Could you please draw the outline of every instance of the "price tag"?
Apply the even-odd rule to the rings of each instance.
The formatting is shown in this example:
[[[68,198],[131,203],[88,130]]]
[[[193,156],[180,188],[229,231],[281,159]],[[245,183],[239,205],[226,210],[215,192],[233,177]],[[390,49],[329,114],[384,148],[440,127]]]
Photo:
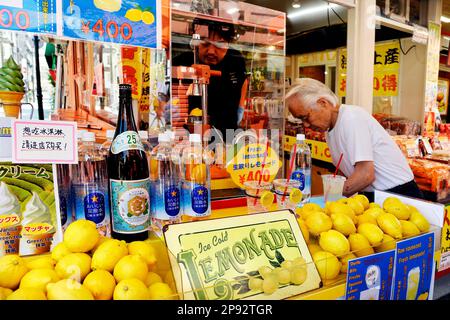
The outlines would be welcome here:
[[[56,0],[0,0],[0,28],[15,31],[25,31],[39,33],[56,34]]]
[[[76,122],[50,121],[32,121],[14,120],[12,123],[13,143],[12,163],[48,163],[71,164],[78,162],[76,136],[77,125]]]
[[[63,16],[64,22],[63,35],[68,37],[89,40],[118,43],[152,48],[156,48],[160,37],[159,27],[160,21],[160,9],[157,0],[139,0],[133,1],[111,0],[95,0],[91,1],[81,0],[63,0]]]

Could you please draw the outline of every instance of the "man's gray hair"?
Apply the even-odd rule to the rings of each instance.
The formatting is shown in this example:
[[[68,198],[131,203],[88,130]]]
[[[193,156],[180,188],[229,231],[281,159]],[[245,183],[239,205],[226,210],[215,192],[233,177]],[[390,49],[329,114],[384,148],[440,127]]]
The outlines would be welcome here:
[[[290,89],[285,98],[287,100],[295,96],[302,104],[305,108],[310,109],[314,108],[317,100],[321,98],[325,99],[335,107],[339,104],[339,99],[326,85],[321,82],[311,78],[303,78],[299,79],[296,79],[294,87]]]

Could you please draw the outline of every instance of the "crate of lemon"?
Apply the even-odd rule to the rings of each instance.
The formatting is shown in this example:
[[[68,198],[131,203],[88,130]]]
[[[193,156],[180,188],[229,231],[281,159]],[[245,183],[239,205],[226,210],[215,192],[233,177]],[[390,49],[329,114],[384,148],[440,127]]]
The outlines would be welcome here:
[[[77,220],[69,225],[64,234],[64,240],[53,249],[50,255],[22,258],[17,255],[7,255],[0,258],[0,299],[15,300],[112,300],[149,300],[178,299],[175,289],[172,272],[164,243],[158,239],[150,239],[143,241],[126,242],[101,236],[98,232],[94,223],[87,220]]]
[[[324,208],[314,203],[305,204],[302,208],[296,208],[297,218],[299,225],[315,264],[324,283],[328,285],[346,277],[348,260],[384,251],[396,249],[396,242],[408,238],[430,231],[430,223],[416,207],[406,204],[396,197],[387,197],[382,204],[372,203],[363,195],[356,195],[350,198],[344,198],[334,202],[327,202]]]

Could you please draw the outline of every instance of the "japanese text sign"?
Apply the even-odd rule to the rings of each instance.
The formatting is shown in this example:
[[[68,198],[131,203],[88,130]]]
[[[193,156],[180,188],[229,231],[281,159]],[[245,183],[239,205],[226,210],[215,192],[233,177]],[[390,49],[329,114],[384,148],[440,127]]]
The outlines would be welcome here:
[[[159,16],[160,10],[158,1],[154,0],[95,0],[91,1],[81,0],[63,0],[63,16],[64,22],[63,35],[69,37],[97,41],[109,42],[153,48],[156,48],[159,41],[160,34],[158,25],[160,22]]]
[[[168,225],[164,233],[166,243],[170,253],[172,270],[180,270],[180,278],[175,275],[177,291],[183,291],[185,299],[210,300],[259,299],[281,299],[318,288],[321,282],[319,275],[300,230],[294,214],[288,210],[223,218],[212,221],[200,221]],[[270,294],[263,294],[262,287],[258,289],[249,284],[250,278],[262,279],[258,269],[265,266],[272,269],[278,267],[285,261],[297,261],[300,257],[302,261],[301,268],[306,274],[302,281],[296,284],[288,282],[280,286]]]
[[[438,271],[442,271],[448,268],[450,268],[450,204],[445,207],[444,225],[442,229],[441,242],[441,248],[440,253],[441,255],[439,260]]]
[[[50,121],[34,121],[14,120],[12,124],[13,140],[13,150],[12,159],[13,163],[64,163],[69,164],[78,162],[76,136],[77,126],[76,122]]]
[[[399,44],[396,41],[395,43],[379,44],[375,46],[374,59],[374,71],[373,94],[375,96],[398,96],[399,67],[400,65],[400,57],[401,53]],[[346,83],[347,61],[347,52],[345,48],[338,51],[338,96],[346,96]]]
[[[122,83],[130,84],[132,87],[132,98],[139,100],[141,96],[142,88],[142,58],[142,48],[135,47],[131,47],[123,46],[121,47],[122,65],[122,76],[123,78]]]
[[[425,300],[429,299],[431,295],[430,291],[434,285],[432,280],[434,269],[434,233],[428,233],[423,235],[397,242],[397,252],[396,256],[393,295],[392,300]]]
[[[56,4],[57,0],[0,0],[0,28],[15,31],[24,31],[51,34],[56,34]]]
[[[391,291],[395,253],[395,249],[388,251],[350,260],[348,262],[348,269],[346,287],[346,300],[389,300],[391,295]]]

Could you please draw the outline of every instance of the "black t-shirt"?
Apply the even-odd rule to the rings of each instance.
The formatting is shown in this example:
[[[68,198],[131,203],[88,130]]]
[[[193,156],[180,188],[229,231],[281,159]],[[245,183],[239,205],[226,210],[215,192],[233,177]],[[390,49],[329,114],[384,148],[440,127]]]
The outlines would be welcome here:
[[[225,136],[225,129],[237,129],[237,112],[241,96],[241,89],[246,77],[245,73],[246,71],[244,58],[239,51],[232,49],[228,49],[224,58],[219,64],[210,66],[211,70],[217,70],[222,72],[222,77],[211,77],[208,87],[208,113],[210,117],[210,124],[221,131]],[[186,52],[174,58],[172,64],[175,66],[191,66],[193,63],[193,52]]]

